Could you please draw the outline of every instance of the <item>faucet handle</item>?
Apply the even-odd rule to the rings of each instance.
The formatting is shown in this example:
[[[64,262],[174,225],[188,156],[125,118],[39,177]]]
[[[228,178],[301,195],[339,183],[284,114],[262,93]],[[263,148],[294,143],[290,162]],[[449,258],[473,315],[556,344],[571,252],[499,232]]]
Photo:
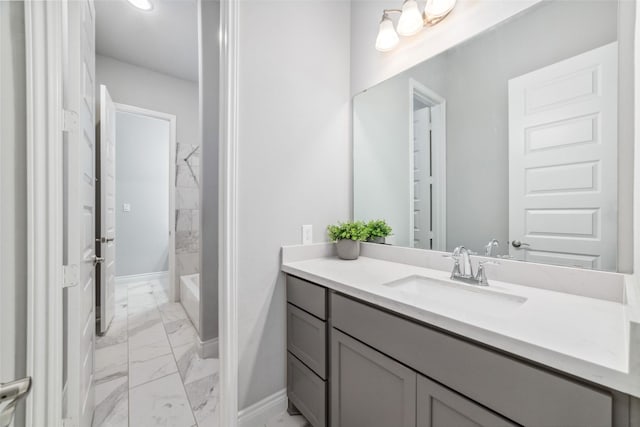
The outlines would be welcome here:
[[[475,278],[480,286],[488,286],[488,281],[486,276],[485,265],[499,265],[500,263],[496,261],[488,260],[484,260],[486,261],[479,261],[478,265],[478,269]]]

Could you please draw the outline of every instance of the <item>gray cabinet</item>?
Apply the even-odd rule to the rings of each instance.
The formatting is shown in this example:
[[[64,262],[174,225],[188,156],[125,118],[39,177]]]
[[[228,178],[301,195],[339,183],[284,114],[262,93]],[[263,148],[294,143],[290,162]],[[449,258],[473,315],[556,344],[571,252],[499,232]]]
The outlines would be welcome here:
[[[332,322],[333,326],[422,374],[521,425],[535,427],[579,426],[599,427],[611,427],[613,418],[613,398],[609,391],[593,387],[477,344],[459,338],[350,298],[333,293],[330,300]]]
[[[561,426],[592,427],[639,427],[640,403],[628,396],[583,382],[528,361],[451,334],[370,304],[348,297],[298,278],[287,276],[288,395],[291,408],[299,410],[313,427],[429,427],[504,426],[553,427]]]
[[[417,427],[516,427],[517,425],[509,421],[468,399],[422,376],[418,376],[417,387]]]
[[[331,427],[416,427],[416,373],[373,349],[334,329],[331,334],[332,357],[331,362]]]
[[[326,383],[327,375],[327,330],[326,289],[293,276],[287,276],[287,347],[288,351],[287,370],[287,393],[289,401],[289,408],[292,413],[301,413],[313,427],[327,427],[327,387]]]

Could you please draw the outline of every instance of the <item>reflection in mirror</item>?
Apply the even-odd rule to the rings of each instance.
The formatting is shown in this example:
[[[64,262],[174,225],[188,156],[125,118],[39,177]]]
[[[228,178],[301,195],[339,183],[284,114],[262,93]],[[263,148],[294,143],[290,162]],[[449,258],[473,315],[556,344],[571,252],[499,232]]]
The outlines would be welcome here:
[[[630,1],[541,1],[517,16],[354,97],[354,219],[385,218],[393,228],[394,236],[388,242],[396,245],[450,251],[461,244],[482,255],[513,258],[519,260],[594,269],[629,271],[632,263],[632,197],[633,103],[632,96],[634,3]]]

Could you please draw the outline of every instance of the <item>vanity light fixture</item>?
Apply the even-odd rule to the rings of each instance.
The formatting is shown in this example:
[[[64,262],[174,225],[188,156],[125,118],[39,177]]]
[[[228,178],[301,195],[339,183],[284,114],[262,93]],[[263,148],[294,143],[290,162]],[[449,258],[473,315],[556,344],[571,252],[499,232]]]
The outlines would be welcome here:
[[[383,10],[383,16],[379,26],[379,30],[376,41],[376,50],[383,52],[387,52],[393,49],[398,44],[399,40],[398,34],[404,36],[411,36],[416,34],[421,31],[424,27],[434,25],[444,19],[453,9],[457,0],[427,0],[424,12],[420,12],[417,0],[405,0],[401,9],[387,9]],[[399,13],[400,15],[397,26],[397,33],[390,16],[391,13]]]
[[[145,11],[150,11],[153,9],[153,5],[151,1],[149,0],[128,0],[129,3],[138,9]]]

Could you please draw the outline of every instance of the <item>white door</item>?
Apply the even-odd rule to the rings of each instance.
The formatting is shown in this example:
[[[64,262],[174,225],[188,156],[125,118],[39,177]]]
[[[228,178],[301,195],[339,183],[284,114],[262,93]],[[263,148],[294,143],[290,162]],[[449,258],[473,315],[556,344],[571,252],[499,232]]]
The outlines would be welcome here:
[[[509,81],[509,218],[510,254],[520,260],[594,269],[616,270],[617,244],[617,43],[613,43],[513,79]]]
[[[100,333],[105,333],[114,317],[115,309],[115,167],[116,108],[105,85],[100,85],[100,136],[99,140],[100,162],[99,192],[100,196],[99,229],[97,243],[100,247],[100,254],[102,262],[99,268],[100,274],[100,320],[99,329]]]
[[[431,202],[432,182],[431,165],[431,111],[430,107],[423,107],[414,110],[413,117],[413,210],[413,247],[417,248],[428,249],[432,248]]]
[[[66,349],[65,354],[66,373],[64,417],[70,420],[69,424],[84,427],[91,426],[94,406],[94,387],[93,383],[95,328],[95,185],[96,181],[95,166],[95,50],[94,5],[92,0],[66,1],[67,25],[65,41],[66,60],[63,72],[64,107],[75,126],[70,126],[66,138],[66,159],[68,174],[66,178],[66,237],[67,241],[65,261],[74,280],[65,291],[65,305],[66,319],[64,328]]]
[[[24,77],[26,64],[25,59],[24,3],[19,1],[0,2],[0,62],[2,66],[0,73],[0,396],[5,396],[13,382],[27,375],[27,284],[27,200],[25,195],[27,191],[26,106],[26,93]],[[7,421],[15,415],[16,426],[24,425],[24,400],[20,403],[16,415],[7,405],[11,402],[0,397],[0,426],[5,425]]]

